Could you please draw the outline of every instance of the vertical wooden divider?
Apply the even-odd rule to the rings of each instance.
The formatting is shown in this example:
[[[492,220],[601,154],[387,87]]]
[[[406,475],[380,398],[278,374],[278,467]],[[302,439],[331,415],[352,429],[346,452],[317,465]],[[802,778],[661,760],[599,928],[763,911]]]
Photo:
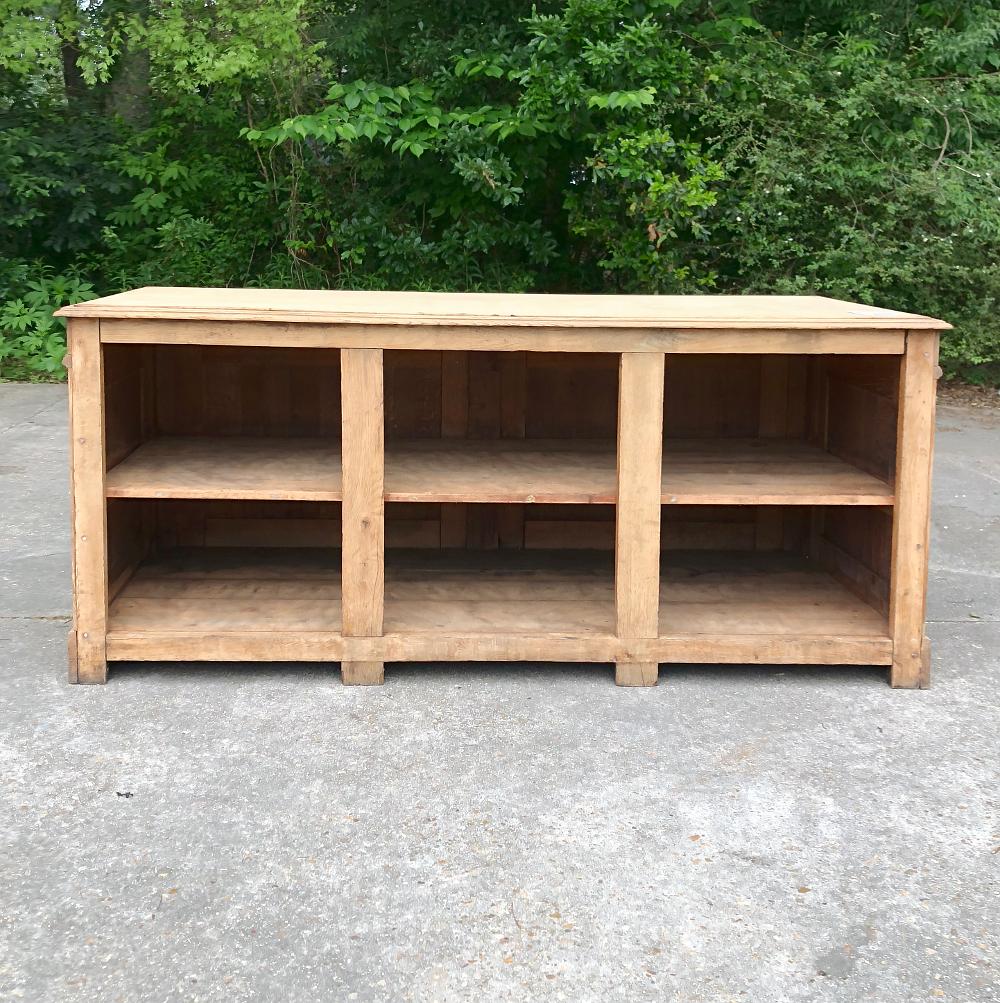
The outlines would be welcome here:
[[[469,352],[457,351],[441,351],[442,366],[441,379],[442,398],[441,403],[441,439],[467,438],[469,423]],[[466,544],[467,528],[467,506],[463,504],[440,505],[440,545],[444,548],[464,548]]]
[[[758,434],[760,438],[780,439],[787,436],[788,410],[789,360],[788,355],[762,355],[761,359]],[[755,549],[760,550],[773,550],[782,548],[784,531],[784,518],[781,506],[757,506]]]
[[[890,673],[892,687],[921,688],[929,685],[929,643],[924,636],[930,512],[930,491],[933,450],[937,371],[937,333],[932,330],[907,333],[905,353],[901,359],[897,431],[897,454],[895,478],[896,497],[893,521],[889,620],[893,643],[893,661]]]
[[[69,641],[69,677],[71,682],[102,683],[107,679],[106,638],[109,590],[105,482],[104,370],[98,319],[70,319],[68,326],[71,469],[73,492],[72,521],[72,570],[74,585],[74,622]]]
[[[663,438],[664,353],[621,353],[618,406],[615,583],[617,636],[623,641],[624,654],[616,664],[616,684],[631,686],[654,686],[658,679],[658,663],[627,659],[629,641],[657,637],[659,605],[662,443]]]
[[[524,439],[526,432],[526,394],[527,360],[525,352],[504,352],[500,358],[501,382],[500,415],[500,437],[504,439]],[[522,503],[499,506],[498,517],[498,544],[501,549],[524,549],[525,507]]]
[[[342,562],[342,632],[344,636],[371,637],[383,634],[384,592],[384,423],[383,356],[382,349],[341,349],[342,409],[342,515],[343,537]],[[347,684],[381,684],[384,679],[384,663],[380,661],[344,661],[341,666],[343,682]]]

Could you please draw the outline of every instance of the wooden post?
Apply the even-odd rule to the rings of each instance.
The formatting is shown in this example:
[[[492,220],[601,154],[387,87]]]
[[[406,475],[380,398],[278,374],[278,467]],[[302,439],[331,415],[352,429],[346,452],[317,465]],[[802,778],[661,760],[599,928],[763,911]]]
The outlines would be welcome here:
[[[468,436],[469,414],[469,353],[464,351],[442,351],[441,356],[441,439],[464,439]],[[467,545],[467,506],[461,503],[440,505],[440,528],[441,546],[445,548],[461,548]]]
[[[69,680],[81,683],[105,683],[107,678],[106,639],[108,603],[107,531],[105,489],[104,373],[98,319],[70,319],[68,326],[72,504],[72,561],[74,588],[74,623],[69,645]]]
[[[662,441],[663,436],[664,353],[622,353],[620,362],[617,451],[616,563],[615,580],[617,634],[625,643],[658,635]],[[621,660],[616,665],[616,684],[631,686],[649,686],[657,684],[658,663]]]
[[[937,369],[938,335],[933,330],[907,333],[905,353],[901,359],[897,431],[897,449],[895,482],[896,498],[893,523],[889,621],[893,642],[893,659],[889,680],[893,687],[915,688],[929,686],[929,644],[924,635],[928,557],[931,482]]]
[[[760,438],[782,439],[788,436],[788,403],[789,355],[761,355],[760,360],[760,390],[758,434]],[[756,511],[756,527],[755,546],[757,550],[778,550],[783,546],[784,516],[781,506],[759,505]]]
[[[383,633],[384,589],[384,443],[383,354],[382,349],[342,349],[341,354],[342,390],[342,511],[343,533],[342,570],[342,632],[344,636],[374,637]],[[343,683],[352,684],[381,684],[384,679],[384,663],[379,661],[344,661],[341,666]]]

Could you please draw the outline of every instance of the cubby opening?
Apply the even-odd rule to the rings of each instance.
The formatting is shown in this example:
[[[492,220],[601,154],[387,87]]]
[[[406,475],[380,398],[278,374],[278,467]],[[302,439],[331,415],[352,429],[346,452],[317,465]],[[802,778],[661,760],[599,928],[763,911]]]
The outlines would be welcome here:
[[[711,504],[890,505],[894,503],[895,450],[899,381],[898,356],[677,354],[666,358],[664,412],[663,502],[669,504]]]
[[[662,636],[713,635],[833,638],[887,638],[892,508],[871,506],[720,506],[662,507],[659,629]]]
[[[333,501],[341,498],[341,462],[340,351],[335,349],[108,344],[104,346],[105,424],[107,463],[106,490],[109,498],[235,499]]]
[[[612,504],[616,498],[615,447],[618,401],[618,355],[607,353],[444,351],[397,350],[384,354],[386,451],[385,488],[387,501],[460,503],[465,502],[580,504]]]
[[[568,638],[614,635],[614,506],[477,504],[389,503],[386,507],[385,624],[386,633],[432,632],[462,634],[557,635]]]
[[[327,633],[341,630],[341,508],[340,503],[291,501],[287,502],[127,499],[113,498],[108,500],[109,636],[127,634],[184,634],[239,635],[265,632]]]

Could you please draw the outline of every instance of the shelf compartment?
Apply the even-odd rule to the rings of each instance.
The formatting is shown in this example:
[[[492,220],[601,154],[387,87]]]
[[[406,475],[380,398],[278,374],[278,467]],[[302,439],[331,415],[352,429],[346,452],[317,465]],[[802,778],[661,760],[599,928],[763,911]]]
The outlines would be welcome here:
[[[424,439],[390,443],[386,449],[385,496],[388,502],[456,502],[612,504],[616,497],[616,460],[614,443],[600,440],[453,440]]]
[[[830,574],[798,555],[782,552],[673,551],[665,554],[662,562],[659,625],[661,656],[674,661],[783,663],[801,661],[835,664],[886,664],[891,661],[891,643],[886,616],[846,588]]]
[[[302,500],[309,501],[336,501],[342,499],[340,443],[329,439],[225,436],[221,437],[162,437],[142,444],[109,471],[106,480],[106,494],[110,498]]]
[[[564,639],[614,637],[614,602],[613,558],[610,553],[583,551],[535,551],[406,550],[387,553],[385,584],[385,634],[400,634],[557,636]]]
[[[142,562],[111,603],[108,622],[109,640],[144,634],[244,635],[263,632],[314,633],[326,634],[340,631],[341,571],[340,551],[322,548],[189,547],[176,549]]]
[[[694,438],[665,440],[662,470],[662,500],[665,504],[814,505],[893,505],[894,490],[885,482],[820,448],[801,441],[768,439]]]
[[[386,450],[385,500],[396,502],[475,502],[559,504],[614,504],[617,490],[615,444],[602,440],[425,440],[391,443]],[[745,505],[893,505],[895,493],[887,483],[820,448],[801,441],[757,439],[672,439],[665,442],[661,490],[663,503],[682,505],[736,504]]]

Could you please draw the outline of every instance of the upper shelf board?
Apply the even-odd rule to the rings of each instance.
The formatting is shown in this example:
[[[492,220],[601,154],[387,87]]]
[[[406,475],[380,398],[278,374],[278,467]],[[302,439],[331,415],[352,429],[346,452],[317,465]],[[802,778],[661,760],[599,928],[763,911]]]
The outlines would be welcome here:
[[[742,296],[722,295],[658,296],[340,291],[175,287],[146,287],[62,308],[55,315],[68,317],[240,321],[278,321],[287,323],[602,328],[745,329],[749,330],[800,329],[884,330],[949,329],[950,325],[938,319],[817,296]]]

